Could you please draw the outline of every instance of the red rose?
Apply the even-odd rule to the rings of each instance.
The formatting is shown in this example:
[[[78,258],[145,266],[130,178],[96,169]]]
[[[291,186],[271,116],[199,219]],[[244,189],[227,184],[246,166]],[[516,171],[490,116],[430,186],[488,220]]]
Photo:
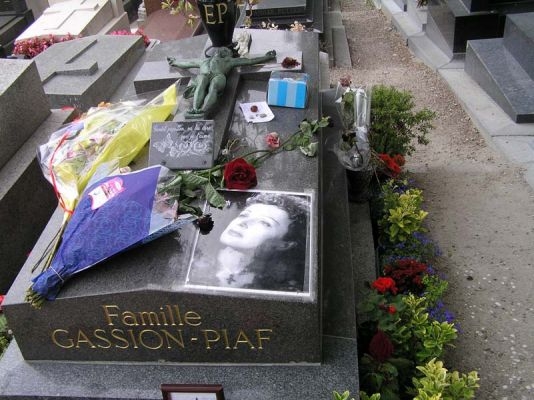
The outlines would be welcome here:
[[[381,363],[385,362],[392,356],[394,351],[394,347],[391,341],[386,334],[382,330],[378,330],[371,340],[369,346],[369,354],[377,361]]]
[[[1,314],[3,310],[2,309],[2,304],[4,300],[5,296],[4,295],[0,295],[0,312]]]
[[[257,185],[256,171],[253,165],[250,164],[242,158],[237,158],[227,163],[224,168],[224,179],[226,188],[231,189],[240,189],[242,190],[251,188]]]
[[[389,305],[387,311],[388,313],[393,315],[393,314],[397,313],[395,312],[397,311],[395,306],[393,305]]]
[[[381,277],[377,279],[370,286],[375,289],[380,293],[383,294],[388,291],[389,291],[393,294],[397,294],[397,289],[395,283],[395,282],[392,278],[388,277]]]

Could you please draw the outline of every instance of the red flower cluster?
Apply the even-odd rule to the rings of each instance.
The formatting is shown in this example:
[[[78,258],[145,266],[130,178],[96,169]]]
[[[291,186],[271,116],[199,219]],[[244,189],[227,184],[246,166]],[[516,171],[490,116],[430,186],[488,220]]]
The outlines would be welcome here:
[[[47,38],[37,37],[29,39],[22,40],[15,43],[13,51],[13,55],[23,55],[27,58],[33,58],[45,50],[49,47],[56,43],[67,41],[74,39],[74,36],[69,34],[64,37],[56,37],[51,35]]]
[[[378,330],[371,340],[369,344],[369,354],[377,361],[381,363],[386,361],[391,358],[394,352],[394,348],[393,344],[387,335],[382,331]]]
[[[392,278],[388,277],[381,277],[372,282],[371,287],[379,292],[379,293],[384,294],[389,291],[389,292],[393,294],[397,294],[398,289],[397,288],[395,282]]]
[[[383,153],[378,155],[380,159],[386,168],[387,171],[385,171],[386,175],[390,176],[394,178],[398,176],[401,172],[401,166],[404,165],[405,161],[404,157],[399,154],[392,156]]]
[[[249,164],[244,158],[237,158],[225,164],[224,170],[224,174],[225,187],[229,189],[238,189],[243,190],[251,188],[257,185],[256,171],[253,165]]]
[[[407,292],[420,293],[424,288],[422,280],[423,276],[428,273],[428,265],[409,258],[398,260],[389,264],[384,267],[384,274],[394,280],[395,283],[400,292]]]

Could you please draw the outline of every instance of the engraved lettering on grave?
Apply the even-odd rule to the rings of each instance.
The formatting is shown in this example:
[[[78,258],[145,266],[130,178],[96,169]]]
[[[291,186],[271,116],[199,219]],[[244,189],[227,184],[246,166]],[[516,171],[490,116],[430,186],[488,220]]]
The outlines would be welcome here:
[[[171,169],[189,169],[208,168],[212,166],[213,162],[214,120],[196,120],[194,121],[187,121],[155,123],[152,125],[151,144],[149,152],[149,163],[152,165],[161,164],[166,166]]]
[[[139,349],[158,350],[162,349],[173,350],[186,350],[191,346],[200,346],[207,350],[236,350],[240,349],[257,350],[264,350],[273,335],[273,328],[253,328],[245,329],[238,327],[231,329],[215,329],[202,327],[203,320],[200,314],[191,310],[183,312],[179,305],[168,305],[159,306],[159,311],[139,311],[123,310],[117,305],[102,305],[104,328],[70,330],[58,328],[52,330],[50,336],[52,343],[59,348],[70,350],[82,349],[120,349],[124,350]]]

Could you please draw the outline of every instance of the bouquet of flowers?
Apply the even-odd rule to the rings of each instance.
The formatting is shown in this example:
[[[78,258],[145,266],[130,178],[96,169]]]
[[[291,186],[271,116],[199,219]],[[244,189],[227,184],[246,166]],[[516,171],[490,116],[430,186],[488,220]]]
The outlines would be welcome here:
[[[80,195],[98,169],[100,177],[108,175],[118,168],[127,166],[145,145],[149,141],[152,123],[166,120],[177,108],[177,82],[169,87],[150,102],[144,105],[140,102],[124,102],[92,108],[85,115],[52,134],[48,142],[38,148],[38,159],[45,178],[52,184],[60,205],[65,212],[62,225],[46,256],[45,269],[49,265],[69,219],[74,211]]]
[[[336,149],[336,153],[341,164],[347,169],[355,171],[365,171],[369,169],[369,164],[371,157],[371,150],[368,138],[368,131],[370,119],[370,96],[368,92],[365,88],[361,87],[356,88],[349,85],[345,86],[338,84],[336,103],[342,124],[342,135],[339,144]]]
[[[153,166],[134,172],[107,176],[88,186],[75,209],[62,237],[61,243],[54,255],[49,267],[33,279],[25,299],[38,308],[44,300],[54,300],[62,286],[70,277],[118,253],[153,240],[163,235],[176,230],[185,224],[195,221],[197,217],[190,214],[177,215],[178,203],[161,188],[172,175],[165,166]]]
[[[57,195],[61,206],[68,212],[72,212],[79,196],[98,167],[103,164],[112,161],[117,162],[119,167],[124,167],[128,165],[150,139],[152,122],[161,122],[168,118],[177,105],[176,86],[172,85],[148,104],[144,105],[138,101],[128,101],[110,105],[92,108],[81,118],[67,125],[58,131],[54,132],[47,143],[38,148],[38,158],[45,177],[52,184]]]

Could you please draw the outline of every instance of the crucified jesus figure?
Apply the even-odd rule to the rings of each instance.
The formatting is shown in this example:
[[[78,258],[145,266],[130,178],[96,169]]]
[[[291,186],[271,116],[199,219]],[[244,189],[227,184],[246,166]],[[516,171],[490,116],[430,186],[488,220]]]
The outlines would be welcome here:
[[[226,75],[235,67],[239,66],[252,65],[265,62],[276,58],[276,52],[272,50],[268,52],[263,56],[251,58],[233,58],[231,49],[222,47],[216,51],[212,57],[206,59],[177,61],[175,58],[167,57],[168,64],[172,66],[186,69],[193,68],[199,68],[199,74],[191,79],[184,93],[185,98],[193,97],[193,108],[186,113],[186,118],[195,118],[200,119],[205,118],[215,104],[219,95],[221,95],[226,85]]]

